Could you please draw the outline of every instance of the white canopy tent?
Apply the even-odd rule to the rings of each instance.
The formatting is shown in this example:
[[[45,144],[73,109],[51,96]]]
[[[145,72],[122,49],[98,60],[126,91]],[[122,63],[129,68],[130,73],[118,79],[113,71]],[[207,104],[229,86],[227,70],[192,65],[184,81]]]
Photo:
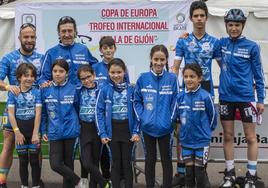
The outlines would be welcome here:
[[[225,25],[223,21],[223,17],[226,11],[231,8],[240,8],[244,11],[248,18],[245,29],[243,34],[249,38],[259,43],[261,47],[262,51],[262,55],[265,75],[266,75],[266,81],[268,78],[268,64],[266,61],[268,58],[268,16],[268,0],[209,0],[205,3],[207,3],[209,10],[209,17],[207,27],[207,32],[217,37],[226,36]],[[2,6],[0,6],[0,57],[4,54],[14,49],[15,46],[14,33],[15,5],[22,3],[42,3],[49,2],[47,3],[58,2],[73,2],[73,0],[62,0],[58,1],[54,0],[18,0]],[[147,0],[103,0],[106,2],[130,2],[145,1]],[[215,82],[217,86],[217,84],[219,71],[217,65],[213,68],[214,72]],[[83,2],[101,2],[96,0],[80,0],[76,3]]]

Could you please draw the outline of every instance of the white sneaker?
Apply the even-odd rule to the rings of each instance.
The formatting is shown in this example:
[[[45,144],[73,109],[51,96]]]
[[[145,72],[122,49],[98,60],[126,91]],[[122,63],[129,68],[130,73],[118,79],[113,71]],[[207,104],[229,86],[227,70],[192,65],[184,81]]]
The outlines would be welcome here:
[[[75,187],[76,188],[89,188],[88,179],[84,178],[81,178],[79,182]]]
[[[39,184],[38,186],[34,186],[31,188],[40,188]]]
[[[84,186],[83,188],[89,188],[89,182],[87,178],[81,178],[80,182],[81,180],[82,182],[83,187]]]
[[[28,188],[30,187],[26,186],[21,185],[21,188]]]

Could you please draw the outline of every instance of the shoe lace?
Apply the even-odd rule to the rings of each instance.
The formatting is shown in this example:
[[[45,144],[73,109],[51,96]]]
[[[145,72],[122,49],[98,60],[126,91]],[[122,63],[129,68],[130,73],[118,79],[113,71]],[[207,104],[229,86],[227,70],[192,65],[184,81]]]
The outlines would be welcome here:
[[[247,173],[245,182],[251,184],[255,184],[255,183],[258,179],[262,179],[256,175],[252,175],[249,173]]]
[[[226,169],[223,171],[218,172],[221,174],[224,174],[224,178],[223,176],[224,181],[231,181],[233,184],[235,181],[235,175],[234,170],[227,171],[227,169]]]

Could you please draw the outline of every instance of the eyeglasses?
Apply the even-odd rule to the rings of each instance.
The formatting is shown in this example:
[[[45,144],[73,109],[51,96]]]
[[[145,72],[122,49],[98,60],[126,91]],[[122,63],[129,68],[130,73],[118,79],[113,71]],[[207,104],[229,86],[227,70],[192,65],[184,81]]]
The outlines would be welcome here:
[[[87,76],[83,78],[80,78],[81,81],[85,81],[90,79],[91,77],[92,76]]]
[[[36,30],[36,28],[33,24],[29,23],[25,23],[21,25],[20,30],[21,31],[26,28],[29,27],[33,29],[35,32]]]
[[[68,21],[71,22],[75,22],[75,21],[72,17],[68,16],[64,16],[59,19],[59,23],[62,22]]]

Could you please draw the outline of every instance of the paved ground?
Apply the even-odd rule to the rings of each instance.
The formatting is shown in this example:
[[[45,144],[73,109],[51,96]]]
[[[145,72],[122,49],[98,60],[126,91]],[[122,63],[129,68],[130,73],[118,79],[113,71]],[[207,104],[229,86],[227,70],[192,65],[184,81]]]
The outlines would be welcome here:
[[[44,181],[47,188],[61,188],[61,184],[62,178],[51,170],[49,165],[48,160],[43,160],[42,177],[43,181]],[[222,171],[224,167],[223,163],[212,163],[212,162],[208,164],[208,172],[211,183],[213,188],[219,187],[218,186],[222,179],[222,175],[217,172]],[[9,176],[8,183],[8,187],[11,188],[20,188],[19,183],[20,181],[18,171],[18,161],[19,160],[15,159],[11,170]],[[258,174],[262,179],[265,183],[266,187],[268,188],[268,164],[260,163],[258,166]],[[134,188],[145,188],[145,182],[144,175],[142,174],[138,176],[138,183],[134,184]],[[241,175],[245,174],[246,170],[245,166],[247,165],[243,163],[240,163],[236,165],[236,167],[237,175]],[[162,171],[161,166],[158,162],[156,168],[156,175],[159,181],[161,182],[161,177]],[[78,161],[76,161],[75,166],[76,167],[75,171],[79,174],[79,170],[80,166]],[[144,163],[143,162],[139,162],[138,164],[142,169],[144,165]],[[175,162],[174,164],[174,170],[175,168]]]

